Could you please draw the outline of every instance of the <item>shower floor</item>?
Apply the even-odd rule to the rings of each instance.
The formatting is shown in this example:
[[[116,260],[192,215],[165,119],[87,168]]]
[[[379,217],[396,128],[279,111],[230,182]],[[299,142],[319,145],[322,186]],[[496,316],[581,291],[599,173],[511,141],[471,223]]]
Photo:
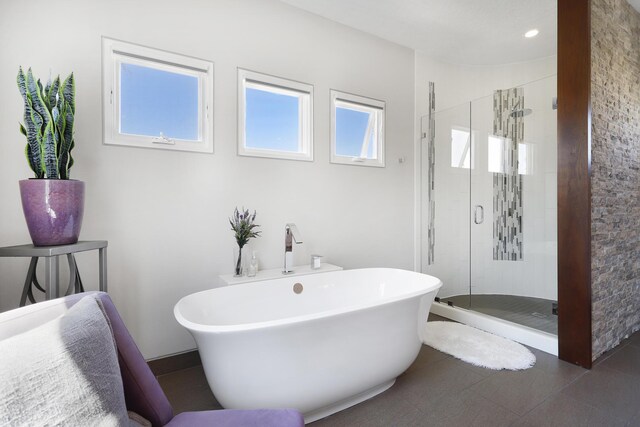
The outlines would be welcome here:
[[[441,302],[451,302],[454,306],[475,311],[508,321],[526,326],[545,332],[557,335],[557,315],[552,314],[552,305],[555,301],[545,299],[521,296],[503,295],[459,295],[445,298],[441,298]]]

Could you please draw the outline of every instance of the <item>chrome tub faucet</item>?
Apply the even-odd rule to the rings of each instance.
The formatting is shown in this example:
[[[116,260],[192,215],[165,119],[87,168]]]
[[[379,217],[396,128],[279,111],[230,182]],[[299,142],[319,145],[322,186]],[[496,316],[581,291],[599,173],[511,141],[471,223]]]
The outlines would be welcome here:
[[[283,274],[288,274],[293,272],[292,267],[293,269],[293,241],[297,244],[303,243],[296,225],[292,223],[288,223],[285,227],[285,244],[284,265]]]

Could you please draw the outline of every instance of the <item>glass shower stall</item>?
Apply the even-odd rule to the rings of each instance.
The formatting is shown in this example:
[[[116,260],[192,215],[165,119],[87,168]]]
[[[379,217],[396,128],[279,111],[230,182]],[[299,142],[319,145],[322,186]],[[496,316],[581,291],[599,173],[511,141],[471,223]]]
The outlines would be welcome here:
[[[438,110],[430,98],[431,114],[421,118],[421,271],[442,279],[443,285],[438,295],[439,303],[449,309],[465,310],[545,334],[557,335],[557,189],[556,75],[520,86],[494,90],[492,94],[455,107]],[[430,97],[438,90],[430,84]]]

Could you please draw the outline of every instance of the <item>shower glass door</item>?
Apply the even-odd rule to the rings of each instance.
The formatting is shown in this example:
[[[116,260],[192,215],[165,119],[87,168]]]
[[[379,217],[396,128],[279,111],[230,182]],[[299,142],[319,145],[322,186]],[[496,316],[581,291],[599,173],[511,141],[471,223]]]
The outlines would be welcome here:
[[[466,103],[461,105],[435,112],[434,161],[429,161],[429,130],[428,117],[422,117],[422,211],[428,214],[422,216],[422,271],[440,278],[444,283],[437,296],[446,303],[451,297],[462,296],[468,301],[470,293],[470,233],[469,208],[471,193],[471,170],[473,165],[470,104]],[[430,252],[434,257],[429,257]]]
[[[556,75],[518,87],[498,90],[492,95],[471,102],[471,155],[473,162],[470,171],[470,293],[467,307],[460,301],[456,305],[557,335],[556,301],[557,297],[557,255],[556,160],[557,148],[555,103],[556,89]]]
[[[488,96],[454,107],[435,112],[433,122],[426,116],[422,118],[422,216],[422,271],[440,278],[444,283],[438,294],[441,302],[489,315],[557,335],[557,233],[556,170],[557,148],[555,103],[556,75],[521,86],[498,90]],[[435,128],[432,151],[430,140],[430,127]]]

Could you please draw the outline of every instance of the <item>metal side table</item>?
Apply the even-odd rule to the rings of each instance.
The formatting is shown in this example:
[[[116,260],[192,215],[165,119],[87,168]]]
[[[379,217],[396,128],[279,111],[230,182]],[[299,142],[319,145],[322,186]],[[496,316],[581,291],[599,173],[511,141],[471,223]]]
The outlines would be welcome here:
[[[59,259],[60,255],[66,255],[69,263],[70,273],[70,280],[66,295],[72,292],[81,292],[83,288],[75,260],[74,254],[80,252],[98,250],[99,262],[99,290],[107,292],[107,241],[80,241],[74,244],[57,246],[45,246],[37,247],[31,244],[0,248],[0,257],[30,257],[31,259],[20,302],[20,306],[25,306],[27,297],[33,302],[32,284],[44,291],[46,300],[57,298],[59,294]],[[39,284],[36,277],[36,267],[39,257],[45,257],[45,273],[44,290]]]

